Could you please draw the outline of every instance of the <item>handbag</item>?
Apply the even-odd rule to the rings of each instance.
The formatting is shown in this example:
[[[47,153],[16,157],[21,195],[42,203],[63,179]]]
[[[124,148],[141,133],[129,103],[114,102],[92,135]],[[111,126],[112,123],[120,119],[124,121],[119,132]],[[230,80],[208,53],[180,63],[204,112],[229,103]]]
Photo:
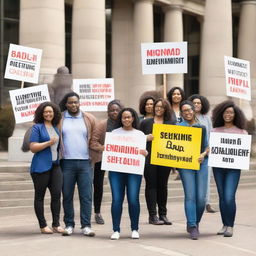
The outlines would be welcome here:
[[[30,137],[32,132],[32,128],[34,126],[32,126],[30,127],[29,127],[24,136],[23,141],[21,148],[21,149],[23,152],[27,152],[30,151]]]

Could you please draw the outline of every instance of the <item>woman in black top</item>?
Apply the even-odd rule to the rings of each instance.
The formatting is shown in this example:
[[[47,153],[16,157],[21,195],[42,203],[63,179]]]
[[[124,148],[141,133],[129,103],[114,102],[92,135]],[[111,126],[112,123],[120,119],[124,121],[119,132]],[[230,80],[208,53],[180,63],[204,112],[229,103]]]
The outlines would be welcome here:
[[[157,99],[154,104],[154,117],[143,120],[140,126],[141,131],[143,131],[147,136],[147,150],[149,154],[146,158],[144,174],[145,179],[146,183],[145,193],[148,211],[149,213],[149,223],[155,225],[163,225],[161,224],[171,225],[171,223],[166,216],[167,214],[167,210],[166,206],[167,202],[167,194],[168,180],[170,172],[170,167],[166,167],[157,165],[150,164],[151,146],[153,138],[152,131],[153,125],[154,123],[163,124],[176,124],[176,121],[174,113],[169,104],[166,100],[162,99]],[[158,206],[158,210],[159,218],[157,215],[157,211],[156,206]]]

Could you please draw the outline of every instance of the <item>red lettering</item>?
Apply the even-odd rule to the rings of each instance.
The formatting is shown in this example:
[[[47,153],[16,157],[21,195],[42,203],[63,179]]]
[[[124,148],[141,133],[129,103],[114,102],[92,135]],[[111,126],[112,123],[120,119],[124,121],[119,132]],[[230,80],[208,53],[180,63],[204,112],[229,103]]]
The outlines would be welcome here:
[[[180,48],[167,48],[163,49],[155,49],[147,50],[147,56],[153,56],[151,57],[156,56],[176,56],[180,55]]]
[[[33,62],[36,62],[37,60],[37,55],[35,54],[31,54],[26,52],[22,52],[13,50],[12,52],[11,50],[11,57],[19,59],[26,60]]]

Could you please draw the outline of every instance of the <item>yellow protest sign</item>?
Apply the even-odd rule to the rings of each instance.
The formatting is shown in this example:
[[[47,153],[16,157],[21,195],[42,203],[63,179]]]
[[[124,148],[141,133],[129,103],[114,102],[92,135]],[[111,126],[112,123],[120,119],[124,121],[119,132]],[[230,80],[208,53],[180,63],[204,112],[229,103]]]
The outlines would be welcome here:
[[[174,125],[158,124],[153,124],[153,134],[154,138],[152,142],[151,157],[151,164],[180,168],[187,169],[199,170],[201,165],[197,162],[200,155],[201,146],[202,128],[190,127]]]

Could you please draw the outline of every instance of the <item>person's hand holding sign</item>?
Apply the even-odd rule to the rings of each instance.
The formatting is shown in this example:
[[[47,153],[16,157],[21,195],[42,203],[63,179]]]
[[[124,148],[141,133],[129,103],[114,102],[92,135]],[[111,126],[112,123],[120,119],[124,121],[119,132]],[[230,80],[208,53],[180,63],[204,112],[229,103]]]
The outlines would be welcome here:
[[[206,148],[205,152],[201,153],[199,159],[198,157],[198,162],[201,164],[206,156],[207,156],[209,152],[209,148],[210,147]]]
[[[152,141],[154,138],[155,137],[151,134],[148,134],[147,137],[147,141]]]
[[[144,149],[140,149],[139,152],[140,154],[146,157],[148,155],[148,151]]]

